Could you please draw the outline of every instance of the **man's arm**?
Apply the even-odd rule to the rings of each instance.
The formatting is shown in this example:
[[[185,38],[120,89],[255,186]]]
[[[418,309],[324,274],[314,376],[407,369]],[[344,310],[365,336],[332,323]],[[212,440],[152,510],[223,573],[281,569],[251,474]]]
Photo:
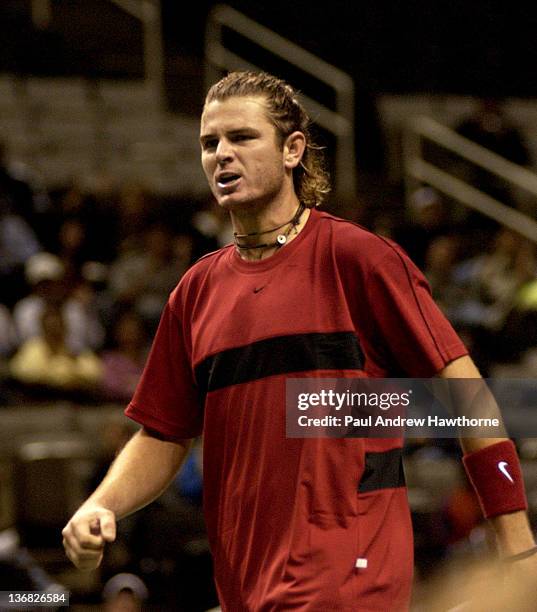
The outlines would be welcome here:
[[[508,557],[531,549],[535,543],[525,511],[516,511],[491,518],[490,521],[495,531],[501,555]],[[444,378],[481,378],[480,374],[470,357],[466,356],[455,360],[438,374]],[[461,448],[465,454],[477,451],[505,440],[505,438],[460,438]]]
[[[62,532],[65,551],[70,560],[79,568],[88,570],[96,568],[102,560],[105,543],[114,541],[116,533],[116,520],[123,517],[148,504],[162,493],[174,477],[190,449],[191,440],[165,441],[142,429],[131,438],[113,463],[105,478],[95,491],[74,514]]]

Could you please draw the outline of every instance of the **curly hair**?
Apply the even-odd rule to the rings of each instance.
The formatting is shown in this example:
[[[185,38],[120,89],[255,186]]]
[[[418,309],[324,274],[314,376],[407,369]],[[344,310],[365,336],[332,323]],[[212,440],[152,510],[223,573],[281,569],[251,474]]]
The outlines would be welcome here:
[[[284,81],[265,72],[245,72],[231,72],[210,88],[205,99],[205,106],[214,101],[221,101],[232,97],[261,96],[265,99],[269,120],[273,123],[282,146],[286,137],[295,131],[301,131],[306,139],[306,147],[301,162],[293,171],[293,179],[298,198],[308,208],[319,206],[330,191],[330,178],[325,166],[325,161],[322,149],[313,140],[310,129],[311,121],[300,102],[294,89]]]

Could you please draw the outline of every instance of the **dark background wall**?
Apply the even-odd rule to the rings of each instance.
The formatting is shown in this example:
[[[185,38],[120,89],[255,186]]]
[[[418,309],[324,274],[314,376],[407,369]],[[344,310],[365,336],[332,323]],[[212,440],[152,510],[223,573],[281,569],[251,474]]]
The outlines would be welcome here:
[[[537,95],[535,32],[537,28],[537,6],[522,7],[521,2],[497,2],[489,0],[409,0],[402,2],[383,0],[335,0],[319,3],[305,0],[261,2],[246,0],[230,0],[229,4],[352,74],[361,88],[377,93],[429,92],[533,97]],[[29,14],[30,0],[1,0],[0,5],[0,70],[69,74],[83,71],[97,75],[120,76],[138,76],[141,68],[140,28],[137,22],[105,0],[52,0],[54,18],[47,31],[39,32],[32,30]],[[207,13],[214,2],[199,0],[187,4],[177,0],[162,0],[163,22],[167,53],[172,66],[182,58],[187,63],[202,58],[204,25]]]
[[[524,7],[518,2],[498,2],[487,0],[408,0],[402,3],[392,0],[326,1],[319,3],[302,0],[290,2],[252,2],[248,0],[230,0],[229,4],[352,74],[363,88],[378,92],[402,93],[427,91],[476,95],[537,96],[537,79],[534,74],[537,63],[537,46],[535,42],[537,11],[535,6]],[[212,2],[195,2],[193,17],[186,18],[181,3],[174,0],[162,0],[167,38],[176,50],[201,55],[204,18]]]

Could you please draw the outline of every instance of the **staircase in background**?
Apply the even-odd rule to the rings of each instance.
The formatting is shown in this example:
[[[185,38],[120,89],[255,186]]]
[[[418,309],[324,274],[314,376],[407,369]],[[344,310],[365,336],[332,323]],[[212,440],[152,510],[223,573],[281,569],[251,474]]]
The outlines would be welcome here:
[[[385,126],[390,153],[392,180],[405,179],[408,202],[414,189],[421,184],[429,184],[453,200],[494,220],[537,244],[537,126],[537,104],[534,100],[508,99],[504,106],[506,114],[522,133],[530,152],[531,163],[528,168],[517,165],[457,134],[454,129],[459,121],[475,108],[475,100],[470,97],[425,95],[421,96],[385,96],[380,100],[379,109]],[[473,164],[497,177],[513,192],[517,209],[493,198],[470,183],[465,175],[459,171],[459,160]],[[448,164],[427,159],[425,149],[426,143],[432,143],[453,158]]]
[[[0,137],[7,145],[11,160],[23,163],[50,189],[61,187],[74,179],[86,181],[94,175],[105,173],[117,181],[132,180],[143,183],[158,194],[205,193],[206,185],[199,163],[198,118],[202,85],[201,61],[190,57],[165,57],[160,46],[158,4],[150,0],[67,0],[40,3],[48,20],[40,28],[31,4],[7,0],[0,7],[0,32],[3,42],[3,52],[0,58]]]
[[[162,109],[158,100],[142,81],[85,80],[80,78],[21,77],[5,74],[0,76],[0,134],[7,145],[10,159],[26,164],[47,188],[52,189],[64,186],[74,179],[88,180],[92,176],[104,173],[119,182],[134,181],[143,183],[156,193],[166,195],[181,193],[196,195],[205,194],[206,184],[199,164],[198,119],[188,115],[172,113]]]

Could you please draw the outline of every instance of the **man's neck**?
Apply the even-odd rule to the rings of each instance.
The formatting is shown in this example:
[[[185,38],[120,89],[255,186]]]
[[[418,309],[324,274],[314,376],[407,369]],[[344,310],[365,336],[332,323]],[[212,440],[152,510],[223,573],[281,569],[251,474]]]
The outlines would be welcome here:
[[[271,256],[283,246],[293,240],[303,228],[311,211],[303,208],[296,197],[280,206],[272,206],[256,210],[242,211],[231,211],[231,218],[234,230],[237,250],[243,259],[253,261],[264,259]]]
[[[298,199],[294,193],[292,196],[286,198],[281,197],[268,203],[254,202],[248,208],[230,209],[230,216],[235,234],[246,234],[264,231],[282,224],[291,219],[296,212],[300,204]]]

